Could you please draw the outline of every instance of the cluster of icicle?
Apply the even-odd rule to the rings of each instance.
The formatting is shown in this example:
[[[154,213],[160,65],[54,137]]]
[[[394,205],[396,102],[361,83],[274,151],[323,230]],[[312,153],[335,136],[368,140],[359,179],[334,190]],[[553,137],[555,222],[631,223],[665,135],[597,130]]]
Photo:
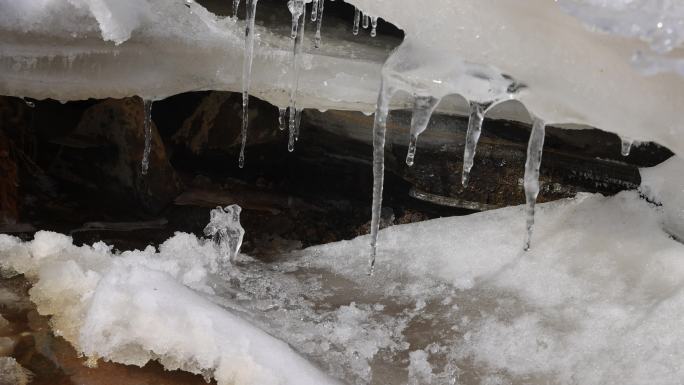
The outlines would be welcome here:
[[[299,131],[302,109],[297,107],[297,96],[301,67],[300,61],[306,25],[306,0],[288,0],[287,5],[292,17],[291,37],[292,41],[291,83],[288,108],[279,107],[279,129],[282,131],[289,130],[288,151],[293,153],[295,144],[299,137]],[[246,0],[245,52],[243,66],[242,97],[243,95],[242,114],[241,146],[239,158],[239,167],[243,169],[245,158],[244,153],[246,144],[248,121],[249,90],[251,78],[251,71],[254,49],[254,36],[253,32],[257,0]],[[312,0],[310,17],[312,22],[316,22],[316,31],[314,37],[314,48],[319,48],[321,44],[321,31],[323,20],[325,0]],[[371,36],[376,36],[377,22],[377,17],[372,17],[368,15],[363,15],[363,25],[365,29],[372,25]],[[353,31],[354,35],[358,34],[361,17],[361,11],[356,8],[355,13]],[[233,17],[237,18],[240,0],[233,0]]]
[[[398,91],[408,92],[413,98],[414,105],[406,163],[411,167],[414,163],[419,135],[426,129],[432,115],[442,98],[450,94],[460,94],[468,100],[470,109],[464,154],[462,177],[462,186],[467,187],[486,111],[500,102],[515,98],[517,91],[524,86],[493,68],[458,61],[444,65],[405,65],[421,55],[410,49],[411,43],[404,42],[398,51],[390,57],[383,67],[382,81],[378,98],[373,129],[373,174],[374,178],[371,227],[371,243],[369,274],[373,274],[377,252],[377,243],[381,212],[384,177],[384,153],[386,126],[391,98]],[[287,5],[292,17],[291,37],[292,41],[292,76],[288,108],[279,108],[279,130],[289,130],[288,151],[292,152],[299,135],[301,109],[297,105],[297,93],[301,67],[300,63],[306,20],[306,0],[288,0]],[[525,251],[530,248],[534,222],[535,205],[539,190],[539,176],[545,133],[545,121],[533,116],[533,125],[528,144],[524,178],[524,188],[526,200],[526,235],[524,245]],[[245,39],[242,86],[242,107],[241,146],[239,158],[239,167],[244,168],[248,121],[249,95],[254,48],[254,26],[258,0],[246,0]],[[360,28],[371,28],[370,35],[376,37],[378,19],[355,8],[352,33],[357,36]],[[317,23],[313,46],[319,49],[321,42],[321,31],[325,0],[311,0],[311,21]],[[151,101],[145,101],[145,147],[142,164],[142,173],[147,174],[151,144]],[[632,140],[623,139],[621,153],[629,156]],[[425,74],[426,83],[416,86],[416,67]],[[240,0],[233,0],[233,17],[237,18]],[[440,84],[435,92],[430,92],[431,87],[436,87],[432,83]],[[435,78],[449,79],[444,85]],[[479,84],[484,79],[486,87]]]

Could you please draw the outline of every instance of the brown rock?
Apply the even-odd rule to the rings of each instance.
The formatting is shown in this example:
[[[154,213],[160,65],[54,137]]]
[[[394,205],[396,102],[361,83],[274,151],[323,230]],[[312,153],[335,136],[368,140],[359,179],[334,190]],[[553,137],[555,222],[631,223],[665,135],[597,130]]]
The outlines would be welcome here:
[[[80,174],[102,189],[109,188],[121,190],[147,209],[157,211],[173,200],[180,191],[180,181],[168,160],[164,144],[152,121],[152,148],[149,161],[149,170],[146,176],[142,174],[141,165],[144,149],[144,117],[143,102],[138,98],[127,98],[122,100],[109,99],[101,102],[87,109],[77,127],[63,143],[81,143],[72,147],[80,147],[81,152],[89,153],[91,157],[85,156],[83,160],[91,164],[81,165],[85,171]]]
[[[235,153],[239,150],[241,139],[241,95],[227,92],[210,92],[200,103],[191,116],[185,120],[182,126],[173,136],[173,143],[184,146],[195,155],[199,155],[207,151],[218,150],[226,152]],[[272,142],[280,136],[276,127],[277,123],[277,116],[275,108],[255,98],[251,98],[249,112],[248,145]]]

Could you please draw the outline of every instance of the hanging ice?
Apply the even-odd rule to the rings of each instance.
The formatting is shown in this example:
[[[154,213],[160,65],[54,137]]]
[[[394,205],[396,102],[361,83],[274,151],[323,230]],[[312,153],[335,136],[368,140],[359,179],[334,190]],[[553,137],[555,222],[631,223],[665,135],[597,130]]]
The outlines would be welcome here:
[[[141,164],[141,171],[142,175],[146,175],[148,171],[149,167],[149,158],[151,153],[152,137],[151,127],[151,123],[152,100],[144,100],[143,104],[144,116],[144,147],[143,156]]]
[[[284,131],[287,126],[288,119],[287,117],[287,113],[288,109],[286,108],[279,108],[279,117],[278,115],[279,129],[280,131]]]
[[[533,125],[528,144],[526,165],[525,163],[524,186],[526,201],[526,228],[527,232],[524,247],[525,252],[530,249],[533,230],[536,200],[539,192],[539,173],[542,157],[545,134],[545,122],[536,117],[533,120]]]
[[[374,121],[373,132],[373,186],[372,207],[371,230],[371,250],[369,264],[369,275],[373,275],[374,271],[377,252],[377,241],[381,214],[384,179],[384,153],[386,129],[386,125],[389,112],[389,104],[394,91],[385,83],[384,76],[378,98]]]
[[[288,149],[291,153],[294,149],[294,143],[297,138],[297,114],[296,101],[299,79],[300,65],[299,61],[304,37],[306,19],[305,14],[304,0],[289,0],[288,7],[293,17],[292,36],[293,40],[292,71],[292,80],[290,92],[289,107],[289,136]]]
[[[369,16],[365,14],[363,16],[363,28],[366,29],[369,27],[369,21],[370,23]]]
[[[485,112],[487,107],[481,103],[475,102],[470,102],[470,111],[465,145],[463,166],[462,179],[462,186],[467,187],[469,179],[469,175],[474,163],[474,158],[481,131]]]
[[[633,142],[631,139],[625,138],[621,138],[621,152],[622,156],[629,156]]]
[[[238,9],[239,9],[240,0],[233,0],[233,6],[232,10],[233,14],[233,18],[237,18]]]
[[[252,66],[254,49],[254,29],[256,9],[258,0],[246,0],[245,48],[243,61],[242,78],[242,115],[241,138],[241,147],[239,157],[239,167],[244,168],[245,155],[244,154],[246,145],[248,124],[249,90],[250,90]]]
[[[290,111],[290,117],[294,116],[294,122],[292,127],[290,131],[288,142],[288,151],[293,152],[294,150],[295,142],[298,141],[299,136],[299,132],[301,120],[301,110],[294,110],[294,112]]]
[[[312,6],[311,17],[311,21],[316,21],[318,16],[318,14],[319,0],[312,0]]]
[[[372,26],[370,34],[371,37],[375,37],[377,34],[377,17],[371,17],[371,24]]]
[[[406,162],[407,165],[412,166],[414,162],[418,136],[425,131],[434,110],[441,100],[430,96],[417,96],[414,101],[414,108],[411,122],[411,126],[409,146]]]
[[[319,48],[321,43],[321,32],[324,10],[324,4],[325,0],[321,0],[319,1],[318,12],[319,14],[317,19],[317,23],[315,35],[314,40],[314,46],[315,48]]]
[[[374,269],[377,252],[377,239],[379,228],[383,185],[385,132],[390,100],[395,92],[402,91],[412,95],[422,95],[415,98],[414,114],[412,118],[411,138],[407,158],[407,165],[413,163],[418,135],[424,131],[429,121],[430,116],[443,97],[452,94],[459,94],[476,103],[485,104],[514,97],[514,93],[521,88],[510,76],[506,76],[494,67],[481,65],[446,57],[439,52],[414,43],[411,39],[406,39],[402,44],[388,59],[383,66],[381,88],[378,98],[373,131],[373,194],[371,228],[370,273]]]
[[[352,31],[354,35],[357,35],[359,31],[359,29],[361,14],[360,10],[357,8],[355,8],[354,18],[353,25],[353,29]]]
[[[292,15],[292,19],[291,38],[294,39],[297,37],[300,20],[300,18],[304,12],[304,0],[288,0],[288,9]]]
[[[220,206],[210,211],[210,221],[203,231],[206,236],[211,237],[219,248],[225,265],[235,261],[241,247],[245,231],[240,223],[241,206],[234,204],[223,208]]]

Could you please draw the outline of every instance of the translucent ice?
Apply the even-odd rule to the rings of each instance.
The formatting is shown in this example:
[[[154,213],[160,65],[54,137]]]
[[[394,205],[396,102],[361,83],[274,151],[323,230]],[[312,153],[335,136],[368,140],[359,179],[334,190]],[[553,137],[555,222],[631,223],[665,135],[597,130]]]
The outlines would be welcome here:
[[[149,165],[149,158],[151,153],[152,139],[152,123],[151,119],[152,105],[153,102],[150,100],[143,100],[144,118],[144,149],[143,156],[141,164],[141,171],[142,175],[146,175],[148,171]]]
[[[531,241],[535,219],[535,212],[536,200],[540,189],[539,182],[539,173],[541,164],[545,135],[545,122],[539,118],[535,118],[533,124],[532,130],[530,134],[527,151],[527,157],[525,165],[524,183],[524,187],[526,202],[526,234],[524,250],[529,250],[531,245]]]
[[[219,249],[223,258],[223,262],[227,264],[234,262],[240,250],[245,232],[240,223],[240,219],[241,207],[236,204],[224,207],[219,207],[210,211],[210,221],[204,229],[204,234],[212,238]]]
[[[249,119],[248,115],[249,103],[249,94],[251,82],[255,32],[254,30],[256,11],[258,0],[246,0],[245,38],[245,46],[242,73],[242,114],[241,137],[241,147],[239,157],[239,167],[243,169],[245,158],[244,152],[246,144]]]

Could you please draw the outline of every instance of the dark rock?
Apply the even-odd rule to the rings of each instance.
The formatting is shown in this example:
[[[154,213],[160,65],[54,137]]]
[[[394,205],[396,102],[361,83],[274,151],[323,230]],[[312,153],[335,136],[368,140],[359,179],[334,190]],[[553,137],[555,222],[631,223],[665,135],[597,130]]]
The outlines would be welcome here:
[[[71,177],[72,181],[92,190],[108,190],[127,201],[132,201],[152,212],[158,212],[175,198],[180,192],[180,182],[166,155],[166,149],[152,121],[152,149],[149,161],[149,171],[147,175],[142,175],[141,164],[144,148],[144,114],[142,101],[137,97],[118,100],[110,99],[101,102],[85,110],[78,126],[68,135],[58,139],[63,151],[60,157],[62,176]]]
[[[19,217],[19,186],[18,173],[15,153],[12,143],[2,130],[0,130],[0,224],[12,224],[16,223]]]

